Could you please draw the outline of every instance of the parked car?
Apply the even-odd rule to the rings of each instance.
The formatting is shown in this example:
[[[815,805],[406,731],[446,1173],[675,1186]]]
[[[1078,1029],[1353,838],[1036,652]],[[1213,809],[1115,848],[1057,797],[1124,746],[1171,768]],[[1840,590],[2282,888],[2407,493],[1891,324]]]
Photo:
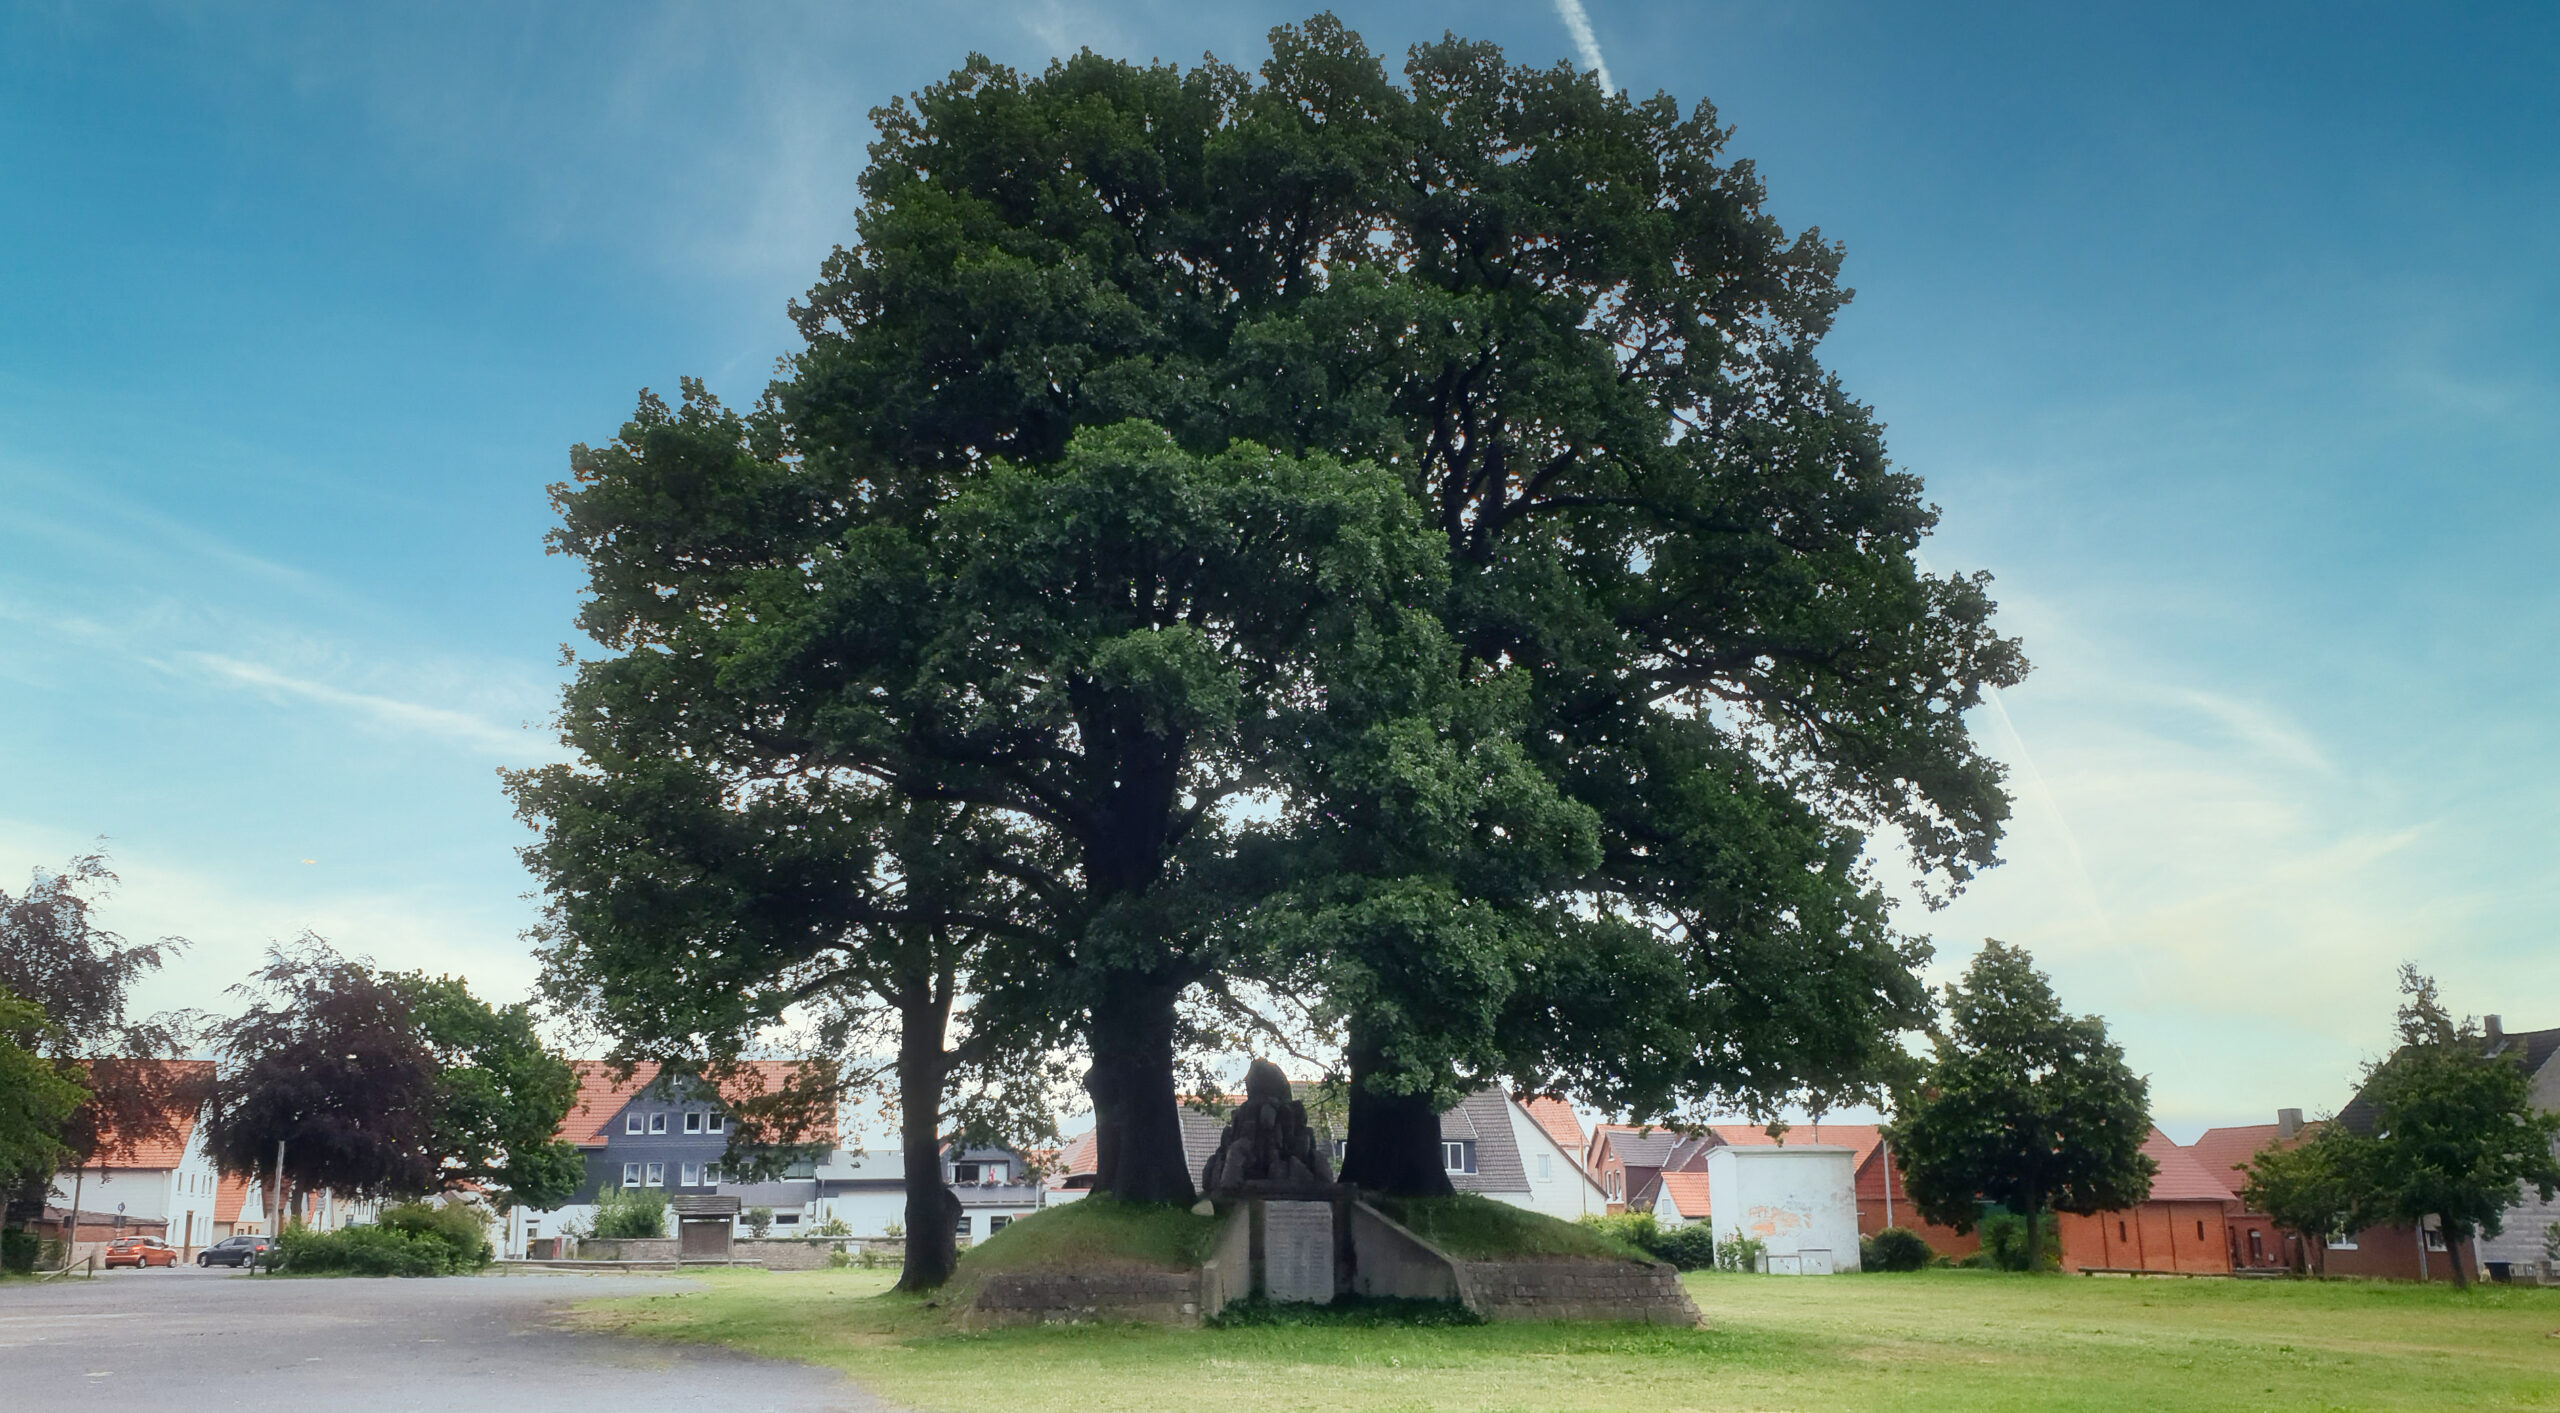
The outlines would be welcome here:
[[[178,1251],[161,1240],[145,1237],[123,1237],[113,1241],[104,1254],[101,1264],[110,1269],[124,1264],[140,1269],[156,1266],[173,1267],[178,1259]]]
[[[244,1234],[229,1237],[209,1247],[198,1256],[198,1265],[205,1267],[224,1265],[238,1267],[248,1265],[272,1246],[268,1236]]]

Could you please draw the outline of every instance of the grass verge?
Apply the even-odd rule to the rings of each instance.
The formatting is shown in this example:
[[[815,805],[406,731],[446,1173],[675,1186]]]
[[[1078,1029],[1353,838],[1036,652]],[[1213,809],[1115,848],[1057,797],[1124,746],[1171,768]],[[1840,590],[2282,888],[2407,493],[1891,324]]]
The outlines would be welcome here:
[[[702,1278],[707,1290],[592,1305],[575,1317],[582,1325],[648,1337],[707,1342],[840,1368],[890,1403],[931,1413],[1107,1413],[1246,1404],[1280,1413],[1368,1413],[1372,1410],[1881,1409],[1982,1413],[2054,1410],[2339,1410],[2560,1409],[2560,1290],[2490,1286],[2470,1293],[2398,1284],[2115,1280],[1947,1270],[1802,1280],[1698,1273],[1685,1282],[1710,1323],[1700,1331],[1612,1325],[1363,1326],[1304,1322],[1189,1331],[1120,1325],[956,1332],[944,1303],[886,1294],[890,1272],[718,1273]]]
[[[1551,1260],[1650,1260],[1646,1253],[1633,1244],[1596,1227],[1570,1223],[1473,1194],[1437,1198],[1372,1197],[1367,1200],[1381,1212],[1450,1255],[1462,1260],[1540,1259]]]

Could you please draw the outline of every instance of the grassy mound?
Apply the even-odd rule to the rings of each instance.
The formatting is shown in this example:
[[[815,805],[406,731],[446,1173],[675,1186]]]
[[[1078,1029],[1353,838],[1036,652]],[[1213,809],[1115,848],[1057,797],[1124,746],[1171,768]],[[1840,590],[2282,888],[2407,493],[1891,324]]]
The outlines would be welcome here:
[[[1029,1270],[1188,1270],[1204,1264],[1213,1243],[1218,1221],[1173,1204],[1128,1202],[1097,1195],[1020,1218],[962,1254],[951,1287],[973,1289],[994,1274]]]
[[[1645,1252],[1630,1242],[1591,1227],[1570,1223],[1470,1193],[1441,1198],[1402,1198],[1375,1196],[1366,1199],[1378,1210],[1453,1257],[1463,1260],[1649,1260]]]

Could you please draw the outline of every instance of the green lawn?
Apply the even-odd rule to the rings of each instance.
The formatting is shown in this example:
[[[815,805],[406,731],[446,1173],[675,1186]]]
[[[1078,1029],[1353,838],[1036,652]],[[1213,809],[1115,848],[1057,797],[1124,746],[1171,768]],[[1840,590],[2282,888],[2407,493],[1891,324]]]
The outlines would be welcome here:
[[[1197,1331],[1095,1326],[955,1334],[943,1310],[885,1292],[890,1272],[847,1270],[790,1274],[728,1271],[707,1277],[708,1291],[596,1303],[578,1313],[581,1324],[646,1336],[703,1341],[839,1367],[889,1402],[931,1413],[1082,1413],[1185,1408],[1308,1410],[1893,1409],[1897,1410],[2560,1409],[2560,1290],[2491,1287],[2460,1296],[2440,1286],[2029,1277],[1966,1271],[1798,1279],[1697,1275],[1687,1282],[1709,1325],[1696,1331],[1588,1325],[1381,1329],[1266,1327]]]

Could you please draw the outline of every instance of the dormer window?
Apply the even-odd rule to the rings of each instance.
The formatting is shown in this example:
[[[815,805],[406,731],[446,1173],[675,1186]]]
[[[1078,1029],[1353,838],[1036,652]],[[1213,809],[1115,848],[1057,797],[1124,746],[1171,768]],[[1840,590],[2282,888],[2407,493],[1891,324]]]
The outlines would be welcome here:
[[[956,1184],[975,1184],[981,1181],[982,1164],[971,1162],[969,1163],[954,1163],[952,1170],[952,1182]]]
[[[685,1115],[684,1133],[693,1134],[703,1133],[705,1115],[698,1111],[688,1111]]]
[[[632,1111],[626,1114],[625,1134],[640,1134],[644,1132],[644,1117],[639,1111]]]
[[[726,1122],[726,1114],[718,1112],[713,1112],[707,1115],[707,1131],[712,1134],[720,1134],[725,1132]]]
[[[668,1133],[668,1116],[664,1111],[652,1113],[649,1117],[649,1132],[654,1135]]]
[[[1471,1140],[1443,1141],[1444,1167],[1450,1173],[1472,1174],[1476,1171],[1475,1143]]]

